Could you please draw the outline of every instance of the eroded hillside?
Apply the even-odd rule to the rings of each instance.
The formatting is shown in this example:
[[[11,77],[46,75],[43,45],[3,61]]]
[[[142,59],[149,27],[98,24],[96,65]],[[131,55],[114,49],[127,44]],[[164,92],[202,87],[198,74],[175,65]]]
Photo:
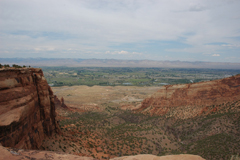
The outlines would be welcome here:
[[[145,99],[142,103],[141,107],[135,111],[152,115],[166,115],[167,117],[171,117],[183,119],[192,118],[198,115],[205,115],[210,114],[214,112],[220,112],[224,113],[232,110],[239,111],[240,99],[240,75],[225,78],[225,79],[203,82],[190,84],[172,85],[162,86],[157,92],[150,97]]]

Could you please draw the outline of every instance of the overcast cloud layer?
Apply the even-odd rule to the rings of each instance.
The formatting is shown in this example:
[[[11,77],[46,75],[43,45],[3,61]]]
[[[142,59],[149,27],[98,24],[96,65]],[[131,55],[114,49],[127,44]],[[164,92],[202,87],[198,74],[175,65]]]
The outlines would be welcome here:
[[[19,57],[23,58],[34,57],[57,58],[89,58],[139,59],[162,60],[201,61],[240,62],[240,0],[0,0],[0,58],[7,58]]]

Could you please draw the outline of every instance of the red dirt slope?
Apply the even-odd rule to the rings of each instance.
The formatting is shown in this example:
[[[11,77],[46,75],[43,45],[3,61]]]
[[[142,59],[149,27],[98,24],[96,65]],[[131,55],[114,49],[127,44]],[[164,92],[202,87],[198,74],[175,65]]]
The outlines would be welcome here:
[[[142,103],[140,108],[136,109],[135,111],[149,114],[154,115],[166,115],[168,118],[173,116],[177,118],[184,119],[193,117],[197,115],[206,114],[218,111],[236,110],[238,109],[240,97],[240,75],[239,75],[219,80],[189,84],[173,85],[169,85],[161,87],[159,91],[154,94],[149,98],[145,99]]]

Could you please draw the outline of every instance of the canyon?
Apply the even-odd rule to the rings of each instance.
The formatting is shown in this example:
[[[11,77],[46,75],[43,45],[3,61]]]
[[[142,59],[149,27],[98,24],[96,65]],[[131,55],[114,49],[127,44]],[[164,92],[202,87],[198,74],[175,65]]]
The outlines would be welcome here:
[[[240,109],[240,75],[233,76],[225,79],[189,84],[170,85],[158,87],[151,87],[147,88],[130,86],[121,87],[97,86],[90,87],[86,86],[68,86],[52,88],[49,86],[40,68],[10,68],[6,69],[2,68],[0,72],[0,150],[0,159],[71,159],[111,159],[115,160],[126,159],[154,159],[159,160],[176,159],[191,159],[195,160],[210,159],[225,159],[237,154],[240,150],[238,145],[240,137],[239,131],[240,121],[239,115]],[[216,146],[221,146],[216,150]]]

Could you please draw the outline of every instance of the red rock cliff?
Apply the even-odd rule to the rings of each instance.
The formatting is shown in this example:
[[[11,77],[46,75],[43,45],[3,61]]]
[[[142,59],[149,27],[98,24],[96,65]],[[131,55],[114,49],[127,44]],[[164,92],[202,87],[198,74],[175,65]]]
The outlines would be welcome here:
[[[0,69],[0,142],[3,146],[19,148],[30,149],[36,149],[40,147],[43,139],[47,136],[51,136],[53,132],[59,132],[59,127],[55,119],[56,115],[55,111],[54,98],[53,93],[46,80],[41,69],[27,68],[23,68],[21,69]]]
[[[149,98],[145,99],[142,103],[140,108],[135,111],[154,115],[165,115],[169,117],[174,117],[183,119],[188,118],[195,117],[193,116],[204,114],[208,114],[216,111],[239,110],[240,102],[240,75],[235,76],[219,80],[189,84],[173,85],[164,86],[160,88],[161,89]]]

